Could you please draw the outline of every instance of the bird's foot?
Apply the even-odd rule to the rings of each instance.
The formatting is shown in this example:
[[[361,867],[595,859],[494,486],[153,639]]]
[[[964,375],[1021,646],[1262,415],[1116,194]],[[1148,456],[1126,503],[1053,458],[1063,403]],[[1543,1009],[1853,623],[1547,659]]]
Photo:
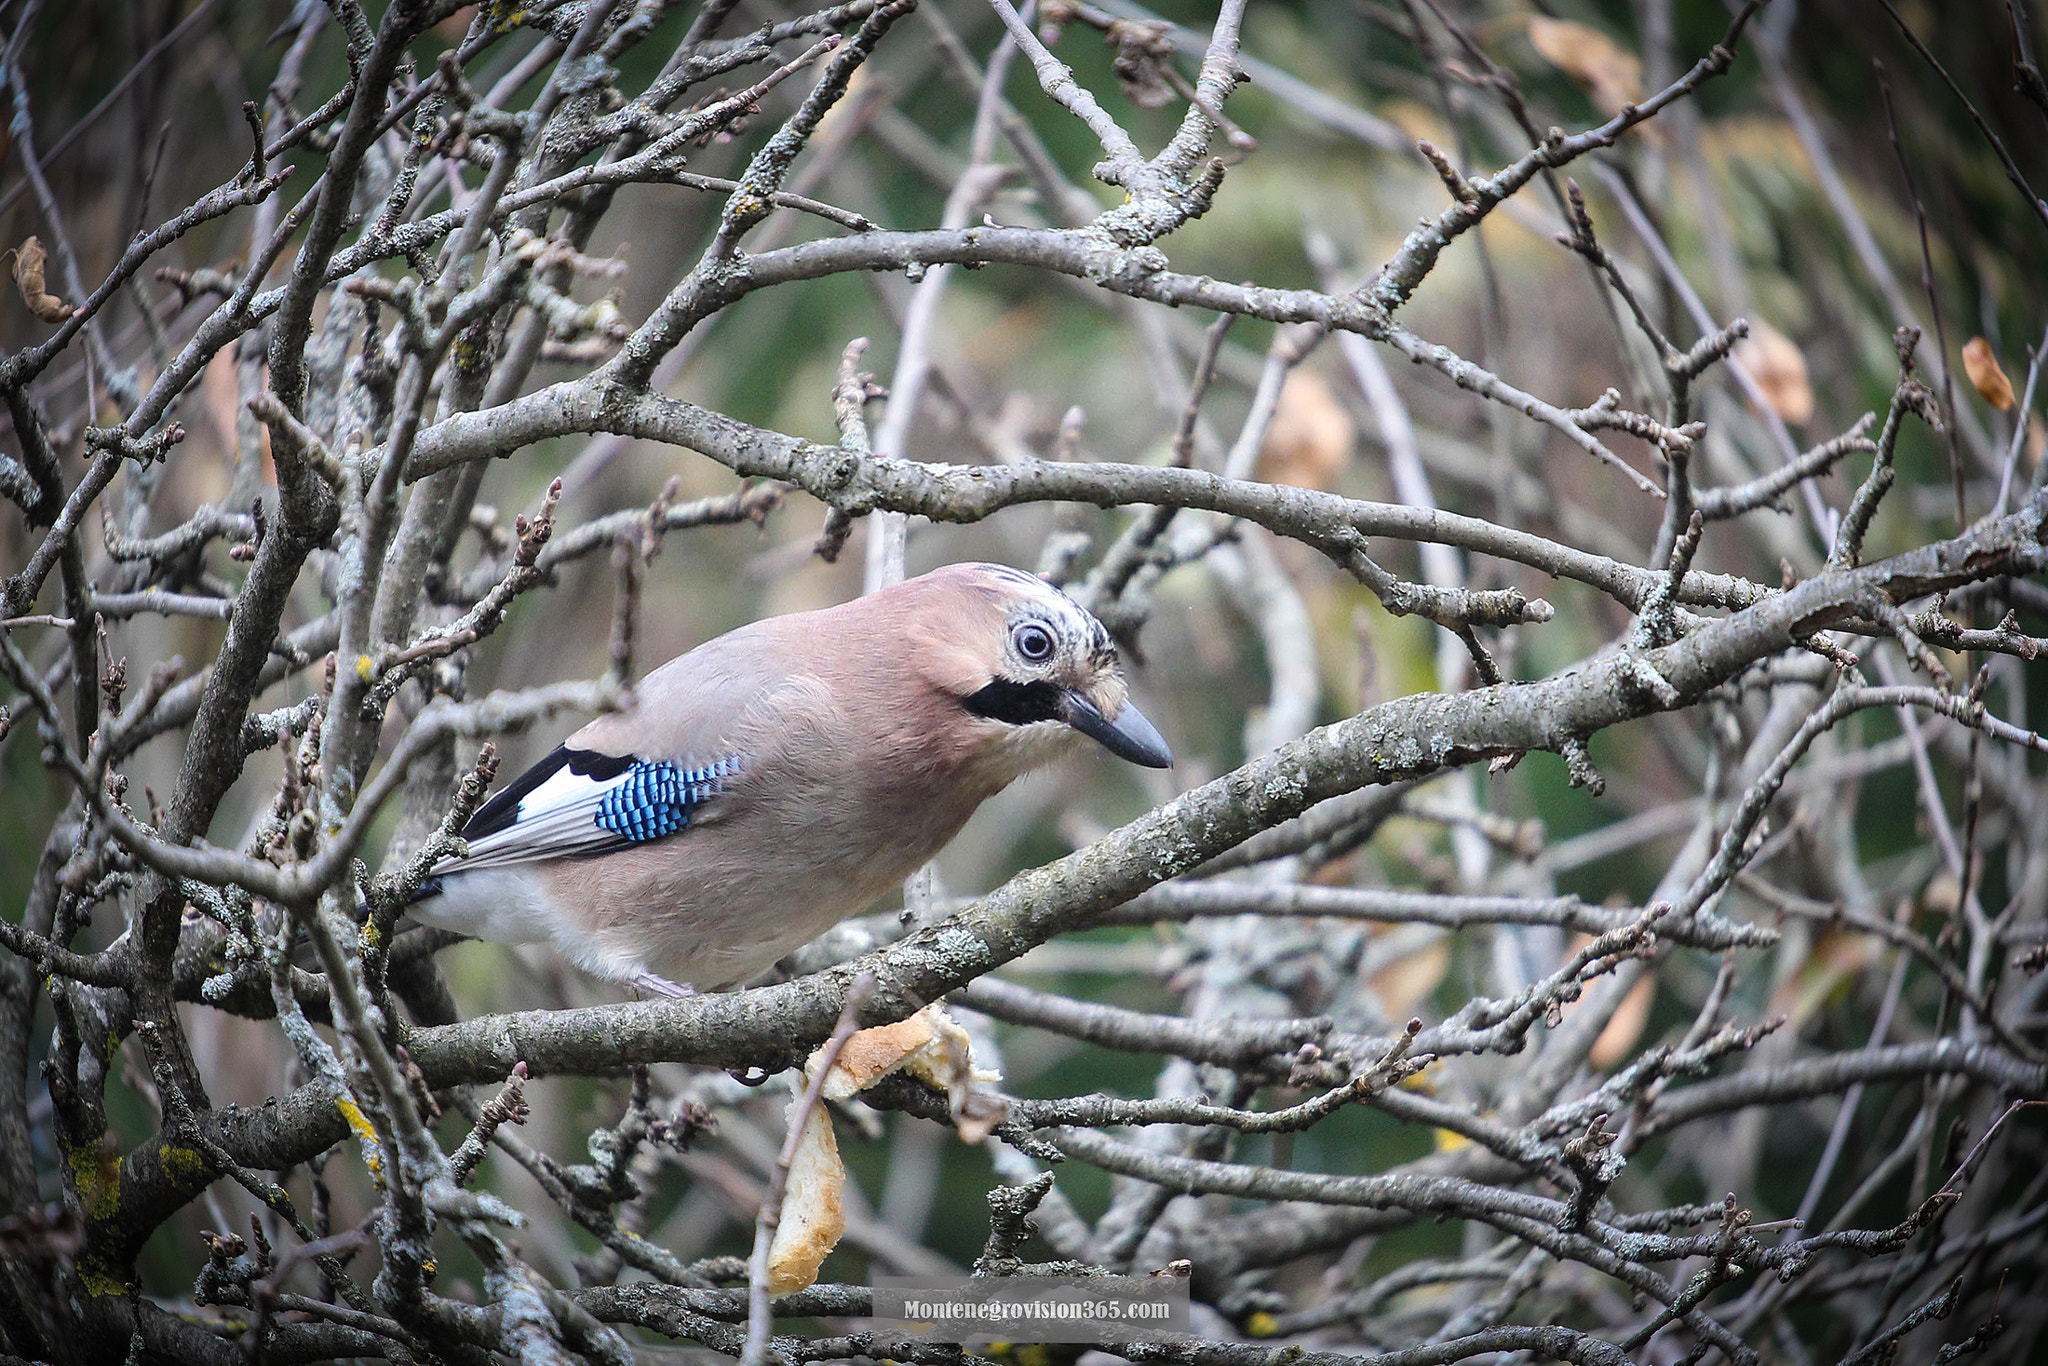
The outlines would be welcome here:
[[[691,997],[697,994],[696,989],[689,985],[676,982],[641,968],[625,979],[625,984],[641,994],[677,998]]]

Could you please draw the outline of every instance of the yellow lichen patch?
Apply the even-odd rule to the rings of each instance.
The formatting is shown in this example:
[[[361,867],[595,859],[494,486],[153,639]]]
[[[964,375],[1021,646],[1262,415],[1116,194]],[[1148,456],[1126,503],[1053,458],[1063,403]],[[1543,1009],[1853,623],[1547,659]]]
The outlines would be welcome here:
[[[347,1096],[337,1098],[337,1107],[353,1132],[366,1143],[375,1144],[380,1142],[374,1127],[369,1121],[357,1103]]]
[[[65,1156],[73,1176],[74,1185],[81,1207],[89,1218],[100,1219],[112,1217],[118,1210],[121,1183],[118,1153],[111,1146],[92,1142],[66,1144]]]
[[[360,679],[367,684],[372,680],[374,673],[374,665],[370,655],[366,654],[359,654],[356,664],[356,671]]]
[[[181,1186],[203,1186],[209,1182],[214,1173],[202,1153],[193,1148],[167,1144],[160,1150],[159,1161],[166,1174]]]
[[[128,1286],[124,1277],[115,1274],[102,1257],[95,1255],[89,1255],[80,1259],[77,1268],[79,1281],[86,1294],[93,1297],[120,1296],[125,1297],[128,1293]]]
[[[1037,1343],[992,1342],[984,1348],[985,1354],[996,1360],[1009,1363],[1013,1366],[1052,1366],[1056,1359],[1048,1345]]]
[[[364,1161],[367,1168],[381,1185],[382,1165],[378,1150],[381,1146],[376,1130],[358,1104],[346,1095],[337,1099],[336,1104],[348,1125],[365,1147]]]

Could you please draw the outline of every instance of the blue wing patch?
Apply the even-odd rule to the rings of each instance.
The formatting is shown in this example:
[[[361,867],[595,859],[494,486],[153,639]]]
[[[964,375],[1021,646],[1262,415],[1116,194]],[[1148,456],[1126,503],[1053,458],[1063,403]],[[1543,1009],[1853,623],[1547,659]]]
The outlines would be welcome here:
[[[732,753],[709,763],[644,760],[561,747],[524,774],[480,809],[463,832],[470,856],[446,861],[432,870],[438,874],[602,854],[677,834],[705,817],[704,805],[729,790],[745,765],[742,756]]]
[[[593,819],[597,826],[635,843],[666,837],[686,828],[694,810],[721,792],[725,779],[738,770],[738,759],[729,756],[712,764],[686,768],[669,761],[640,761],[604,793]]]

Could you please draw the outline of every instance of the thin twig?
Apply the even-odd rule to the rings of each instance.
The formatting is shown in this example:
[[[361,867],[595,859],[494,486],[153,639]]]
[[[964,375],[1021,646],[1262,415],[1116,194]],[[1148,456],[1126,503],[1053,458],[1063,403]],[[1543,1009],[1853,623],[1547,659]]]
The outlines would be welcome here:
[[[836,1026],[809,1065],[806,1084],[789,1117],[787,1133],[778,1154],[757,1218],[753,1248],[748,1265],[748,1310],[745,1346],[740,1356],[743,1366],[763,1366],[769,1359],[769,1339],[771,1331],[769,1255],[780,1221],[791,1168],[811,1116],[821,1103],[827,1078],[848,1040],[858,1031],[860,1013],[877,984],[872,973],[861,973],[850,982]]]

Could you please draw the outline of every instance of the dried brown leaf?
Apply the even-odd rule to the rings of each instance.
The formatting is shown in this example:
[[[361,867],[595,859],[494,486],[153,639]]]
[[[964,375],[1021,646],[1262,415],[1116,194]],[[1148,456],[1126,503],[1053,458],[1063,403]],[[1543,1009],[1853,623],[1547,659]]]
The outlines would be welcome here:
[[[1529,38],[1539,55],[1586,87],[1596,106],[1609,116],[1619,112],[1623,106],[1639,102],[1642,97],[1642,65],[1640,59],[1626,50],[1600,30],[1575,21],[1536,16],[1529,21]]]
[[[1398,1018],[1415,1013],[1442,982],[1450,964],[1449,942],[1439,937],[1385,965],[1370,975],[1365,983],[1387,1018]]]
[[[1980,336],[1969,340],[1962,349],[1962,358],[1967,377],[1982,397],[1999,411],[2010,411],[2015,400],[2013,387],[1996,358],[1988,341]]]
[[[1330,492],[1353,451],[1356,434],[1355,424],[1326,381],[1312,371],[1298,371],[1287,381],[1270,422],[1258,464],[1259,477],[1268,481]]]
[[[967,1032],[936,1004],[896,1023],[858,1031],[846,1039],[827,1072],[821,1090],[822,1099],[844,1102],[895,1072],[904,1071],[948,1096],[960,1137],[971,1144],[983,1140],[1007,1115],[1006,1103],[995,1093],[973,1090],[973,1082],[997,1080],[996,1074],[976,1069]],[[791,1165],[782,1216],[770,1249],[770,1289],[777,1295],[811,1286],[822,1263],[843,1235],[845,1172],[827,1107],[821,1103],[810,1111]],[[823,1060],[823,1048],[813,1052],[804,1072],[806,1084]],[[793,1119],[800,1102],[792,1102],[789,1113]]]
[[[845,1231],[844,1192],[846,1177],[828,1108],[821,1103],[811,1110],[790,1167],[780,1219],[769,1252],[769,1284],[772,1294],[788,1294],[814,1284],[818,1270]],[[792,1115],[801,1101],[791,1105]]]
[[[1787,423],[1798,425],[1808,422],[1814,414],[1815,401],[1804,356],[1797,345],[1766,323],[1751,320],[1749,336],[1734,348],[1733,356],[1756,380],[1768,405]]]
[[[1646,974],[1630,989],[1588,1052],[1588,1064],[1601,1071],[1610,1070],[1630,1056],[1640,1039],[1648,1019],[1655,992],[1655,978]]]
[[[1860,931],[1827,931],[1816,938],[1796,972],[1779,984],[1770,997],[1769,1014],[1785,1016],[1797,1028],[1864,977],[1879,958],[1881,942]]]
[[[848,1038],[835,1061],[826,1083],[826,1094],[830,1099],[843,1100],[872,1086],[885,1076],[902,1067],[915,1055],[933,1042],[937,1032],[929,1017],[920,1012],[893,1024],[858,1031]]]
[[[13,276],[21,296],[32,313],[43,322],[60,323],[72,317],[75,310],[62,299],[46,291],[45,280],[46,251],[37,236],[31,234],[14,252]]]
[[[478,7],[474,4],[465,4],[451,13],[434,25],[434,32],[449,44],[459,43],[464,39]]]
[[[1175,92],[1167,71],[1175,53],[1170,28],[1163,22],[1119,19],[1111,23],[1105,33],[1105,40],[1117,49],[1113,70],[1126,97],[1140,108],[1158,108],[1172,100]]]

